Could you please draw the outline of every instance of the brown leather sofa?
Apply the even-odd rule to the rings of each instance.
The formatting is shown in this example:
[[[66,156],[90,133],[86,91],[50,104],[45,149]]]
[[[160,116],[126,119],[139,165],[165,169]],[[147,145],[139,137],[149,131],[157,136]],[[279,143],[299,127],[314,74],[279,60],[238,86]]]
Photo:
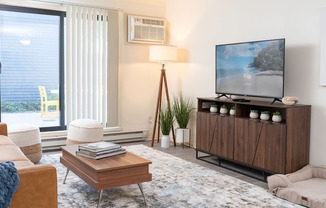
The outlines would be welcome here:
[[[34,165],[23,153],[18,146],[15,145],[7,136],[7,125],[4,123],[0,123],[0,162],[11,161],[15,164],[15,166],[18,170],[20,181],[19,186],[17,191],[14,195],[11,203],[10,208],[39,208],[43,207],[52,208],[58,208],[57,180],[57,176],[55,167],[51,165],[47,164]]]

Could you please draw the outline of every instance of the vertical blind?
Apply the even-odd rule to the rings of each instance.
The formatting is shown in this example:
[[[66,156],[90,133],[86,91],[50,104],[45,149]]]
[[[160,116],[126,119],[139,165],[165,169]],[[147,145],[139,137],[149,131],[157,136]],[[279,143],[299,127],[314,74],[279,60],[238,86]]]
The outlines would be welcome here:
[[[66,37],[65,41],[66,47],[65,56],[66,60],[65,73],[65,92],[66,120],[68,125],[73,120],[83,118],[94,119],[106,126],[107,122],[107,95],[108,45],[108,19],[109,11],[104,9],[91,8],[79,6],[71,6],[67,6],[66,19]]]

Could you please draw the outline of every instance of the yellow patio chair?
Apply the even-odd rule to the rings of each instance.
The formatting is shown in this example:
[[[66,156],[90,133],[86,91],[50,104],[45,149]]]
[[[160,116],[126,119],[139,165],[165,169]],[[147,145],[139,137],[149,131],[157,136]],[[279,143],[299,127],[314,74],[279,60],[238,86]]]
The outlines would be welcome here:
[[[55,117],[59,116],[59,100],[48,100],[46,90],[44,86],[38,86],[39,91],[40,95],[41,105],[41,110],[40,115],[41,113],[41,118]],[[52,106],[54,106],[55,109],[53,111],[51,108],[51,110],[48,108]]]

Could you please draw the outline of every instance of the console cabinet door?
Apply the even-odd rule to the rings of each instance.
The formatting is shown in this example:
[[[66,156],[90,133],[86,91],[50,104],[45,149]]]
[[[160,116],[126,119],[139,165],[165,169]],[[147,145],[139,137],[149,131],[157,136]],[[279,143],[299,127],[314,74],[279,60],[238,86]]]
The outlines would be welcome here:
[[[204,112],[197,112],[196,129],[196,149],[201,150],[207,153],[213,153],[213,155],[216,151],[215,146],[216,148],[215,142],[216,144],[215,135],[217,118],[216,115]]]
[[[259,122],[259,120],[253,120],[240,118],[236,118],[235,126],[234,153],[234,160],[236,160],[250,165],[253,163],[253,159],[255,154],[256,147],[258,142],[259,134],[259,129],[261,129],[262,123]]]
[[[243,163],[263,169],[273,173],[284,173],[285,169],[285,161],[286,139],[286,124],[275,124],[266,122],[261,122],[258,120],[254,120],[238,118],[236,120],[235,132],[234,149],[234,159]]]
[[[286,125],[284,124],[262,123],[260,135],[258,139],[257,148],[254,159],[252,165],[258,167],[262,168],[272,173],[285,173],[285,169],[286,147]]]
[[[234,117],[225,116],[221,116],[217,114],[213,114],[200,112],[197,112],[196,139],[196,145],[197,149],[201,150],[208,153],[226,158],[233,159],[233,148],[234,126]]]
[[[234,121],[234,117],[226,116],[219,116],[217,117],[216,132],[216,155],[227,158],[232,159],[233,159],[233,152],[234,132],[234,125],[235,127]]]

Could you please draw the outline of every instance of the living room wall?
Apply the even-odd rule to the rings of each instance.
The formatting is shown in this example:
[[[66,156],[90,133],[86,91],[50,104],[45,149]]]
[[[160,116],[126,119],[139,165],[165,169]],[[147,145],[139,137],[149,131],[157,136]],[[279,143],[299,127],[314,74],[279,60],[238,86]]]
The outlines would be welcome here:
[[[164,17],[165,13],[165,0],[120,0],[120,7],[123,8],[123,14],[120,33],[120,53],[119,76],[119,124],[123,130],[130,130],[149,129],[151,132],[152,121],[154,115],[157,96],[158,85],[160,74],[160,65],[156,63],[150,63],[148,53],[148,44],[127,43],[126,16],[129,14],[144,16],[160,17]]]
[[[194,98],[215,95],[214,82],[215,70],[214,55],[215,44],[219,44],[278,38],[286,38],[285,95],[297,95],[301,104],[308,104],[312,105],[311,129],[310,164],[326,165],[326,126],[326,88],[319,85],[320,24],[320,9],[326,6],[326,2],[322,0],[309,1],[305,0],[249,0],[245,1],[237,0],[191,0],[168,0],[166,7],[166,17],[170,24],[170,43],[186,51],[188,55],[186,62],[169,65],[168,77],[173,77],[169,84],[172,92],[181,91],[185,94],[190,95]]]

